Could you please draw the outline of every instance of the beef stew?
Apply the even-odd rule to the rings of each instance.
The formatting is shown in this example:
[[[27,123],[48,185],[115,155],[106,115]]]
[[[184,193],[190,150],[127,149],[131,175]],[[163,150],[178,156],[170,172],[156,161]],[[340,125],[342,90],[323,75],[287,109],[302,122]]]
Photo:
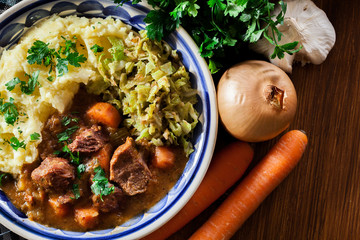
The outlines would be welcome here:
[[[176,146],[170,146],[166,147],[173,159],[165,169],[152,164],[159,148],[145,140],[136,141],[132,136],[118,127],[108,126],[87,116],[87,110],[100,101],[97,96],[89,94],[84,90],[80,90],[73,102],[72,108],[62,114],[54,113],[47,121],[42,131],[43,139],[39,146],[39,160],[29,165],[24,166],[19,179],[6,179],[2,184],[2,189],[16,207],[25,213],[32,220],[49,226],[66,230],[83,231],[111,228],[120,225],[129,219],[148,209],[165,196],[168,191],[173,187],[183,171],[187,158],[182,147]]]

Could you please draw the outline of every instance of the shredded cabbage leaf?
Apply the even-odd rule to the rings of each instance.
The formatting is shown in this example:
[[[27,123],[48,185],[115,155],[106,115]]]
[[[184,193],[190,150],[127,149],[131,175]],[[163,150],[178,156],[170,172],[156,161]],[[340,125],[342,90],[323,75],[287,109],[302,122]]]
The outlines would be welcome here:
[[[145,139],[157,146],[166,145],[182,145],[187,156],[194,151],[190,140],[192,133],[198,122],[199,115],[194,106],[197,102],[197,91],[191,87],[190,76],[180,61],[177,53],[167,43],[150,40],[145,31],[129,34],[125,40],[114,37],[107,38],[112,47],[107,49],[108,54],[104,53],[98,56],[98,69],[103,79],[100,81],[106,89],[101,88],[99,83],[88,84],[88,91],[97,94],[101,93],[103,99],[117,107],[124,116],[123,126],[129,129],[131,135],[136,136],[136,140]]]

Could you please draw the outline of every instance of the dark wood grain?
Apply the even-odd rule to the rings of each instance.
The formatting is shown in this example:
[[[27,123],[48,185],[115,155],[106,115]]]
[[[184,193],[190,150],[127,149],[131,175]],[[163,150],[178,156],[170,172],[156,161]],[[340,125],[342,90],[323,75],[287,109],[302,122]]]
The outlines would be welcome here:
[[[325,240],[334,239],[360,239],[360,95],[360,27],[359,23],[360,13],[360,1],[316,0],[316,4],[325,11],[336,30],[337,38],[335,46],[324,63],[319,65],[294,66],[293,72],[290,76],[295,86],[298,96],[298,110],[294,121],[289,129],[302,129],[306,131],[309,137],[309,145],[300,163],[278,188],[271,194],[233,237],[232,239],[262,240],[266,239],[273,240],[279,239],[288,240],[321,239]],[[198,217],[170,238],[174,240],[187,239],[200,226],[204,223],[225,198],[229,191]],[[276,140],[255,144],[255,158],[251,167],[263,157]],[[217,149],[223,143],[232,140],[220,126]]]

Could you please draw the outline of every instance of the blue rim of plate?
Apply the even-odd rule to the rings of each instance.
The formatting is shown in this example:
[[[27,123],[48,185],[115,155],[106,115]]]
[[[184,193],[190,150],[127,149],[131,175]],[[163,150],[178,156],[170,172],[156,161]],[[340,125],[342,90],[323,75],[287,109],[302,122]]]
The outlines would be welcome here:
[[[156,229],[163,224],[178,211],[170,213],[173,206],[178,205],[183,206],[190,198],[192,194],[184,195],[191,191],[195,191],[204,175],[209,164],[214,149],[217,132],[217,106],[214,98],[215,94],[215,90],[212,79],[205,62],[199,55],[197,46],[183,28],[180,29],[171,34],[166,40],[173,49],[177,49],[183,57],[188,57],[188,59],[184,58],[182,60],[187,69],[195,75],[197,75],[196,84],[201,86],[201,104],[203,105],[201,110],[202,118],[206,120],[201,127],[203,130],[197,138],[195,145],[196,151],[190,156],[188,164],[184,167],[190,169],[189,176],[181,176],[175,188],[180,184],[180,191],[172,198],[170,203],[144,222],[133,227],[124,225],[125,230],[109,235],[113,229],[85,232],[78,232],[59,230],[41,225],[37,223],[35,227],[26,221],[27,218],[22,218],[20,213],[13,212],[0,208],[0,215],[6,219],[10,224],[3,224],[20,235],[24,236],[23,230],[30,233],[32,237],[47,239],[85,239],[107,239],[110,237],[113,239],[127,238],[136,236],[141,237],[145,235],[137,232],[145,228],[150,228],[150,225],[162,218],[161,222],[157,224]],[[34,12],[33,10],[46,5],[53,6],[58,3],[79,3],[94,4],[98,3],[108,5],[110,14],[105,16],[111,16],[115,18],[119,18],[126,23],[135,26],[129,22],[134,19],[140,23],[134,28],[144,28],[140,25],[146,26],[142,21],[149,9],[147,7],[137,4],[133,5],[129,2],[124,4],[124,8],[112,8],[117,5],[110,1],[77,0],[73,1],[45,0],[30,1],[25,0],[14,6],[2,14],[0,18],[0,37],[3,36],[3,30],[18,18]],[[122,10],[134,10],[143,14],[135,15],[127,19],[123,19],[115,14],[119,12],[121,16]],[[9,201],[2,201],[1,206],[6,205],[14,212],[12,203]],[[144,216],[140,216],[141,219],[133,218],[135,222],[140,222]],[[24,32],[21,31],[15,42]],[[190,177],[190,180],[186,182],[186,177]],[[1,21],[2,16],[6,18]],[[200,169],[204,171],[199,174]],[[89,14],[95,17],[100,16]],[[195,68],[192,71],[188,68]],[[193,76],[191,81],[195,81]],[[211,110],[211,105],[215,108]],[[196,177],[197,182],[193,182]],[[12,228],[13,223],[16,227]],[[193,52],[195,48],[197,52]],[[154,206],[156,208],[159,203]]]

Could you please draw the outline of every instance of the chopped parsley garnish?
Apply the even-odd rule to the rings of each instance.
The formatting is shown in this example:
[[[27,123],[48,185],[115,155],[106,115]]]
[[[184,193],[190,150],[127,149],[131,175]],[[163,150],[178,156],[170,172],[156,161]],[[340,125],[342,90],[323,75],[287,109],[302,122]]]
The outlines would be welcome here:
[[[54,77],[52,76],[50,76],[46,79],[51,82],[54,80]]]
[[[111,194],[115,189],[115,187],[109,183],[108,179],[106,177],[104,170],[99,166],[94,169],[95,174],[92,180],[93,182],[91,186],[91,189],[94,194],[98,196],[100,196],[101,200],[103,200],[102,197],[103,196]]]
[[[12,137],[10,140],[10,142],[9,142],[11,147],[16,151],[20,148],[21,148],[25,149],[26,147],[25,141],[21,141],[21,143],[16,137]]]
[[[61,36],[65,41],[65,46],[61,46],[58,52],[64,54],[66,56],[68,56],[70,54],[71,50],[76,51],[77,51],[76,48],[76,42],[72,42],[71,40],[67,40],[65,37]]]
[[[34,72],[33,72],[31,76],[27,74],[26,74],[29,78],[28,83],[22,81],[21,84],[21,91],[26,94],[29,95],[33,93],[35,89],[36,86],[39,85],[38,78],[40,72],[39,70]]]
[[[90,49],[95,53],[103,52],[103,49],[105,48],[98,46],[100,45],[94,44],[96,45],[93,45]]]
[[[32,94],[34,91],[37,85],[39,85],[38,79],[40,71],[39,70],[34,72],[30,75],[26,73],[24,74],[29,78],[28,82],[22,81],[17,77],[14,78],[4,85],[6,86],[8,91],[12,91],[18,83],[19,85],[20,83],[20,88],[22,92],[28,95]]]
[[[73,184],[73,190],[72,188],[75,199],[79,199],[81,195],[80,196],[80,192],[79,185],[77,184]]]
[[[72,52],[74,53],[70,53],[67,55],[67,59],[70,65],[72,65],[76,67],[81,67],[80,63],[84,63],[87,59],[84,55],[79,55],[79,53],[77,52]]]
[[[77,167],[77,175],[79,179],[81,178],[81,174],[85,172],[86,168],[87,167],[83,164],[79,164]]]
[[[12,91],[15,87],[17,84],[21,83],[20,79],[17,77],[14,78],[4,85],[6,86],[8,91]]]
[[[80,164],[80,153],[78,152],[73,153],[68,147],[66,144],[62,149],[63,152],[69,154],[70,158],[70,160],[73,164],[78,165]]]
[[[59,142],[67,141],[74,132],[78,129],[79,129],[79,126],[75,125],[75,126],[70,127],[65,130],[64,132],[60,133],[57,135]]]
[[[66,116],[62,118],[61,122],[63,126],[68,126],[71,122],[78,123],[79,119],[77,118],[72,118],[68,116]]]
[[[80,56],[76,48],[76,42],[69,40],[62,36],[65,41],[65,45],[60,46],[60,47],[57,51],[53,48],[49,48],[49,43],[45,43],[39,40],[35,41],[32,46],[28,51],[29,54],[27,58],[29,64],[35,64],[41,65],[50,66],[49,74],[50,74],[55,66],[58,75],[61,76],[68,73],[68,64],[72,65],[76,67],[81,67],[80,63],[84,63],[87,59],[82,53]],[[56,64],[55,64],[54,59],[56,59]],[[74,36],[73,39],[77,39]],[[48,78],[49,81],[53,81],[51,80]]]
[[[35,132],[34,133],[30,135],[30,137],[31,141],[35,141],[40,139],[40,134]]]
[[[2,115],[3,113],[5,120],[5,122],[8,124],[14,125],[14,124],[18,118],[19,114],[17,110],[17,108],[15,104],[13,103],[14,99],[10,97],[9,102],[4,102],[4,99],[0,99],[0,111]]]
[[[27,57],[28,63],[31,64],[36,64],[40,65],[42,64],[46,66],[52,65],[51,66],[55,63],[53,61],[55,50],[48,47],[50,43],[45,43],[39,40],[36,40],[33,44],[33,45],[28,51],[29,55]]]
[[[63,76],[64,74],[68,73],[68,67],[69,61],[65,58],[58,58],[57,61],[56,68],[59,76]]]

